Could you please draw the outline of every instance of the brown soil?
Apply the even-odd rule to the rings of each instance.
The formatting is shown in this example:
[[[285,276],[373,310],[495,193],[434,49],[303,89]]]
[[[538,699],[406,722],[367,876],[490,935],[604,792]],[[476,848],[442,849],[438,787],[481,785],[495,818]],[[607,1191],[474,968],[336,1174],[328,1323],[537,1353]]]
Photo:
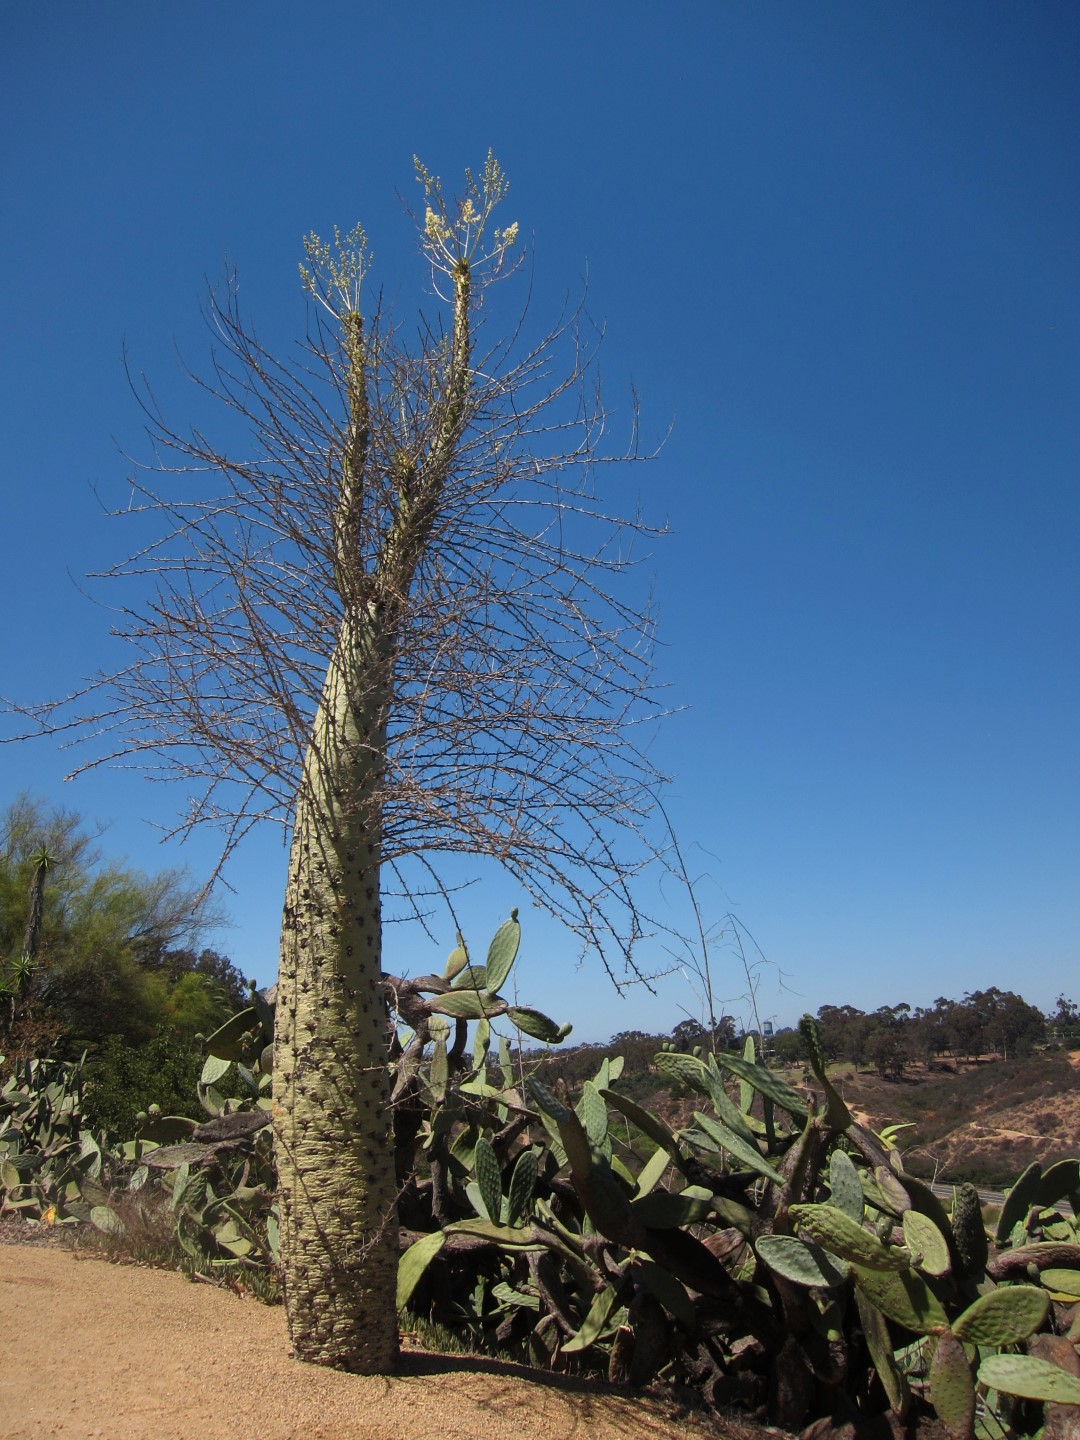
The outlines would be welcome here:
[[[729,1440],[757,1440],[767,1433],[735,1422],[718,1432],[647,1397],[632,1397],[593,1383],[537,1374],[519,1366],[482,1359],[405,1353],[395,1378],[353,1376],[304,1365],[291,1358],[283,1312],[168,1272],[117,1265],[54,1246],[1,1245],[0,1255],[0,1440],[101,1437],[108,1440],[289,1440],[566,1440],[691,1440],[721,1433]]]
[[[900,1131],[897,1142],[902,1150],[933,1166],[940,1179],[951,1180],[971,1172],[981,1176],[997,1170],[1003,1183],[1010,1183],[1035,1159],[1045,1166],[1080,1153],[1080,1053],[1047,1052],[1022,1062],[1001,1062],[989,1055],[975,1060],[951,1059],[947,1068],[910,1064],[901,1079],[885,1079],[869,1071],[844,1070],[832,1077],[856,1119],[877,1131],[891,1122],[914,1120],[917,1128]]]

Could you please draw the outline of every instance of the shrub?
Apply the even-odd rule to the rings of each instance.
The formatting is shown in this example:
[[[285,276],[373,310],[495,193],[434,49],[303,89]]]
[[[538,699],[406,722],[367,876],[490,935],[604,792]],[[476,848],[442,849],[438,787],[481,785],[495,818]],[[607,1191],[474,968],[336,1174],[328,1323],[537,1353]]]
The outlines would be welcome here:
[[[136,1114],[154,1104],[160,1106],[163,1113],[205,1118],[195,1092],[203,1061],[200,1047],[167,1031],[161,1031],[144,1046],[134,1048],[118,1035],[109,1036],[99,1054],[87,1063],[83,1111],[86,1125],[92,1130],[127,1139],[137,1131]]]

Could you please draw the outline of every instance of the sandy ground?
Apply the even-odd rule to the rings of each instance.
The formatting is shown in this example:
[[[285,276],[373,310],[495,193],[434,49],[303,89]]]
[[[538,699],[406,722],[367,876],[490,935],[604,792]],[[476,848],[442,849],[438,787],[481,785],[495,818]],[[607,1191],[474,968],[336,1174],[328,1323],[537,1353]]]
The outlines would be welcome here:
[[[2,1244],[0,1248],[0,1437],[4,1440],[39,1440],[43,1437],[102,1437],[106,1440],[446,1440],[686,1440],[724,1433],[674,1416],[657,1403],[576,1381],[538,1376],[520,1367],[482,1359],[407,1354],[394,1378],[355,1377],[303,1365],[290,1357],[283,1310],[190,1282],[174,1273],[116,1265],[61,1249]]]

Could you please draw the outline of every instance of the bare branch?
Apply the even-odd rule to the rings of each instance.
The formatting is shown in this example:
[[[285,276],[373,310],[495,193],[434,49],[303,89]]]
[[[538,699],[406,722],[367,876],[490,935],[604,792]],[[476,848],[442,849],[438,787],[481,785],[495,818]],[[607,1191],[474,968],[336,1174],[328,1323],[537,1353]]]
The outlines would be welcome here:
[[[243,452],[224,449],[200,429],[180,430],[166,421],[148,385],[134,378],[153,458],[134,473],[124,515],[153,518],[155,536],[104,574],[123,586],[114,631],[127,644],[127,661],[56,704],[15,707],[29,725],[80,747],[75,771],[123,764],[186,784],[192,799],[174,834],[210,823],[223,833],[223,859],[255,825],[290,822],[327,666],[348,615],[390,613],[392,690],[381,793],[383,863],[410,892],[410,856],[437,876],[439,855],[493,856],[532,897],[605,954],[613,979],[625,980],[635,942],[649,925],[638,909],[634,881],[668,849],[665,829],[650,839],[654,796],[662,780],[646,748],[650,725],[663,711],[652,684],[653,619],[635,571],[658,534],[632,507],[599,498],[622,464],[640,459],[635,396],[629,451],[611,454],[593,369],[599,340],[579,305],[535,346],[524,346],[520,324],[485,347],[478,312],[485,290],[507,267],[518,227],[490,231],[489,220],[506,182],[490,164],[456,208],[446,205],[437,180],[419,168],[426,201],[421,248],[450,295],[449,334],[432,318],[408,335],[377,302],[361,321],[369,258],[359,230],[329,246],[309,236],[303,282],[318,305],[307,337],[290,359],[268,353],[241,315],[234,276],[207,312],[215,344],[208,372],[190,377],[248,436]]]

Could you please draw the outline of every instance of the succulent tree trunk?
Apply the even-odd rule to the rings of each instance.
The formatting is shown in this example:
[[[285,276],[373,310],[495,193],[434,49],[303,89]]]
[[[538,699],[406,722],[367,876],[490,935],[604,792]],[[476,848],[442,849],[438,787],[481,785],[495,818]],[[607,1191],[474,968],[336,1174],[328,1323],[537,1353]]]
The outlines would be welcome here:
[[[346,627],[330,667],[309,751],[295,819],[284,913],[277,1011],[274,1086],[282,1219],[281,1243],[290,1334],[298,1356],[304,1360],[375,1374],[393,1369],[398,1350],[394,1299],[397,1259],[396,1186],[390,1124],[386,1005],[381,991],[380,832],[377,796],[382,776],[382,725],[368,707],[356,715],[350,703],[356,675],[371,650]]]
[[[425,443],[392,461],[396,497],[375,555],[363,556],[357,546],[370,478],[367,359],[361,318],[354,309],[341,316],[349,413],[335,517],[335,577],[343,617],[312,729],[297,803],[284,910],[275,1035],[274,1096],[282,1218],[281,1253],[290,1336],[300,1359],[362,1373],[386,1373],[395,1367],[398,1344],[395,1301],[398,1254],[397,1196],[390,1102],[386,1000],[382,991],[380,885],[382,806],[388,723],[394,700],[394,654],[409,619],[408,595],[426,550],[460,436],[468,379],[470,267],[463,259],[454,276],[454,330],[441,385],[428,404],[430,426]]]

